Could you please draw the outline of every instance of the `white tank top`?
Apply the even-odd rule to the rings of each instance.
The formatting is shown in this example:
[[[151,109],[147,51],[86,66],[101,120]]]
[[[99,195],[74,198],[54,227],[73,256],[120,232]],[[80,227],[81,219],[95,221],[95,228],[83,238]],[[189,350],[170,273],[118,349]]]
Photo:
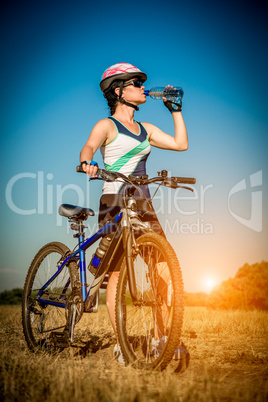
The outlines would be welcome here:
[[[104,165],[106,170],[120,172],[127,176],[131,174],[137,176],[146,175],[146,161],[149,155],[151,148],[148,138],[148,134],[145,128],[141,123],[137,122],[140,128],[139,134],[135,134],[125,127],[120,121],[113,117],[108,117],[115,124],[117,131],[117,136],[112,142],[100,148],[100,151],[103,157]],[[123,184],[119,180],[114,182],[105,182],[103,186],[103,194],[118,194],[123,192]]]

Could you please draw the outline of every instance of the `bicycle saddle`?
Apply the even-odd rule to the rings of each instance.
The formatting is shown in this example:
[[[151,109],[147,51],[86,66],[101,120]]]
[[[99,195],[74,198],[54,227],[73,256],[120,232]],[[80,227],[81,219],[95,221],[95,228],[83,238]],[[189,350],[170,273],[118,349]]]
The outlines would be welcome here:
[[[86,220],[88,216],[94,216],[95,214],[93,210],[89,208],[85,208],[68,204],[61,204],[59,208],[59,214],[62,216],[69,218],[73,217],[74,218],[79,219]]]

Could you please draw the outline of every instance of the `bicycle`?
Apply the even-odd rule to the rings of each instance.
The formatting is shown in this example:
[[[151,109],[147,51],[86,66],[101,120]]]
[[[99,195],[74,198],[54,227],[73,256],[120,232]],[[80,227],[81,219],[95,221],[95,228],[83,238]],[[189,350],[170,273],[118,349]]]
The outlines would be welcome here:
[[[91,209],[63,203],[59,208],[59,214],[68,219],[78,243],[73,252],[61,242],[50,242],[40,249],[32,261],[25,280],[22,304],[22,319],[24,335],[30,350],[54,350],[60,347],[65,347],[74,343],[74,329],[84,313],[93,313],[98,311],[98,300],[99,290],[105,283],[111,264],[120,264],[120,271],[116,294],[116,325],[121,349],[127,365],[144,369],[164,369],[172,359],[175,350],[179,344],[183,319],[183,282],[179,262],[173,248],[165,238],[151,229],[149,219],[142,219],[134,194],[136,189],[140,189],[142,185],[154,183],[158,184],[158,189],[162,185],[173,188],[181,187],[193,191],[190,187],[182,186],[183,183],[194,184],[195,178],[169,177],[164,169],[156,177],[149,179],[147,175],[137,177],[131,176],[127,177],[119,173],[98,169],[96,179],[111,181],[119,180],[126,184],[123,198],[124,205],[118,214],[89,238],[85,238],[85,220],[95,214]],[[87,284],[86,265],[86,250],[101,238],[100,243],[88,267],[94,275],[91,284]],[[162,349],[156,353],[154,345],[160,339],[165,339]],[[121,261],[114,261],[118,247],[122,247]],[[77,166],[76,171],[82,172],[82,166]]]

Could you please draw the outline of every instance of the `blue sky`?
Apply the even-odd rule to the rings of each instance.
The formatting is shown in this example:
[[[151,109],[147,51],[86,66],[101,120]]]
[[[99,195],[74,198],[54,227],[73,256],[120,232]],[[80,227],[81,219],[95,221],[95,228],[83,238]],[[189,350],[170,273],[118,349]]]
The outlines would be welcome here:
[[[64,221],[57,218],[57,209],[60,202],[89,204],[97,212],[102,183],[88,183],[86,177],[75,172],[75,167],[79,160],[79,153],[95,123],[108,115],[108,109],[99,87],[100,76],[106,68],[117,62],[132,63],[148,74],[146,88],[168,84],[182,86],[184,90],[183,113],[189,136],[189,149],[182,153],[153,149],[148,162],[148,174],[153,177],[160,169],[167,169],[174,175],[196,177],[195,193],[163,191],[155,202],[162,225],[181,262],[186,291],[205,291],[205,279],[212,279],[217,283],[234,276],[238,268],[247,262],[253,263],[268,259],[267,240],[267,130],[267,34],[264,1],[251,3],[237,2],[187,1],[143,2],[142,7],[120,1],[113,5],[109,2],[67,2],[9,3],[2,13],[1,32],[1,196],[1,236],[0,291],[22,286],[29,265],[34,255],[43,244],[53,240],[62,241],[72,248],[75,242]],[[160,101],[149,99],[136,115],[137,121],[148,121],[173,135],[172,117]],[[89,233],[96,227],[96,217],[88,221]],[[102,165],[98,152],[95,158]]]

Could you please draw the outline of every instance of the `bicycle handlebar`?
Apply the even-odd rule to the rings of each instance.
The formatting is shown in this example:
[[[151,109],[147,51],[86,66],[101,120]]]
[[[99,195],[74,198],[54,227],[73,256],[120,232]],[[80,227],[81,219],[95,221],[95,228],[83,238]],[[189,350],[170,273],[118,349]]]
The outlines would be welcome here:
[[[102,169],[97,169],[97,175],[101,177],[92,178],[95,179],[101,179],[110,182],[112,182],[119,178],[125,182],[129,184],[143,185],[152,183],[159,182],[168,187],[177,188],[177,183],[192,184],[196,184],[196,178],[184,177],[167,177],[167,172],[165,169],[158,173],[158,177],[156,177],[149,179],[147,175],[139,176],[135,176],[131,175],[127,177],[121,173],[117,172],[109,171]],[[76,171],[81,173],[85,173],[81,165],[76,167]]]

